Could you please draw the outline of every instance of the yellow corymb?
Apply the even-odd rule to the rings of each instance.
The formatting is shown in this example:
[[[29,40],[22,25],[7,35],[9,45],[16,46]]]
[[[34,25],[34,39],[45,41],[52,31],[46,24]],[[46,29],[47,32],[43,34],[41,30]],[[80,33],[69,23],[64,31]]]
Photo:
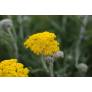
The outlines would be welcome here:
[[[22,63],[18,63],[17,60],[18,59],[8,59],[10,60],[5,60],[1,61],[0,66],[0,77],[27,77],[29,72],[28,68],[24,68],[24,65]]]
[[[28,38],[24,43],[25,47],[28,48],[36,54],[39,55],[44,55],[48,56],[49,55],[54,55],[52,54],[58,51],[59,51],[59,44],[56,39],[56,35],[54,33],[46,32],[48,31],[45,32],[34,34],[28,37]]]

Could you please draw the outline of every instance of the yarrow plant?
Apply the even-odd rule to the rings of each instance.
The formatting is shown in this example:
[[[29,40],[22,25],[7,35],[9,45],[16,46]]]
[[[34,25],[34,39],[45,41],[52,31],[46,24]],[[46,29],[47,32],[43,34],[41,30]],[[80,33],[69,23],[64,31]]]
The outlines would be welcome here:
[[[24,45],[25,47],[30,49],[31,51],[37,55],[40,55],[41,56],[41,60],[43,67],[46,71],[46,72],[50,74],[50,76],[54,76],[53,67],[54,60],[57,56],[57,58],[62,57],[64,56],[62,52],[61,52],[59,47],[59,43],[56,39],[56,35],[53,33],[45,31],[46,32],[37,33],[30,36],[28,38],[24,43]],[[48,61],[49,65],[49,68],[47,65],[45,61]]]
[[[0,32],[1,30],[5,31],[5,32],[9,37],[11,41],[14,51],[15,51],[14,56],[16,58],[18,58],[18,52],[17,39],[17,35],[14,27],[13,22],[11,19],[7,18],[0,21]]]
[[[54,33],[46,32],[41,32],[43,33],[39,33],[31,35],[24,43],[25,47],[28,48],[36,54],[39,55],[43,55],[48,56],[52,55],[56,52],[59,51],[59,44],[56,40],[56,35]]]
[[[1,61],[0,66],[0,77],[27,77],[28,76],[29,70],[28,68],[24,68],[24,65],[22,63],[18,63],[18,60],[16,59],[8,59],[10,60],[5,60]]]

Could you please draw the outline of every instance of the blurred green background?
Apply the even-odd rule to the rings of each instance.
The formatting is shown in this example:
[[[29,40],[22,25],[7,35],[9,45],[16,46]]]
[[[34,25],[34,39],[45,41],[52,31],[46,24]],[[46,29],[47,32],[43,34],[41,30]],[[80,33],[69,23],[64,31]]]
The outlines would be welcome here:
[[[84,76],[88,77],[92,76],[92,16],[85,15],[79,15],[75,16],[69,15],[52,15],[48,16],[34,15],[30,16],[24,15],[19,15],[14,16],[8,15],[1,15],[0,17],[0,21],[1,21],[8,18],[12,20],[13,22],[13,28],[10,30],[14,30],[16,32],[17,36],[16,38],[18,51],[18,58],[22,63],[31,68],[31,70],[29,76],[35,77],[46,76],[50,76],[44,72],[40,61],[39,56],[34,55],[34,54],[24,47],[23,44],[25,40],[28,36],[33,34],[36,33],[46,31],[53,32],[57,35],[57,39],[60,43],[60,48],[64,53],[64,58],[60,59],[59,59],[55,62],[54,63],[54,72],[55,76],[68,77],[72,76],[70,77]],[[2,30],[1,28],[0,33],[0,60],[2,60],[12,58],[16,58],[15,54],[15,50],[13,46],[12,42],[10,38],[7,34],[7,30]],[[76,61],[79,65],[81,63],[85,64],[88,68],[86,72],[84,73],[81,72],[75,67]],[[86,67],[80,67],[84,69]]]

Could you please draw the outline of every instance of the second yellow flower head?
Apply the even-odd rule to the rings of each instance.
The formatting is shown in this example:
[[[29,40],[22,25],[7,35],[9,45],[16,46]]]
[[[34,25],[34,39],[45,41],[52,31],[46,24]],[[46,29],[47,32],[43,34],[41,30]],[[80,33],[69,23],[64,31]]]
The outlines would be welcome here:
[[[0,62],[0,77],[27,77],[29,72],[29,70],[26,66],[26,68],[23,67],[25,66],[21,63],[16,62],[19,60],[15,59],[10,59],[8,60],[4,60]]]

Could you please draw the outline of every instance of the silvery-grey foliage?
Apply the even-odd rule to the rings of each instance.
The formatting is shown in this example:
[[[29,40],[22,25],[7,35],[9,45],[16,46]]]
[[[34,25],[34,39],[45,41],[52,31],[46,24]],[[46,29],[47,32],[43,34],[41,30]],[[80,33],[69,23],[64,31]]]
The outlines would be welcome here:
[[[12,20],[7,18],[8,19],[4,19],[0,21],[0,27],[5,30],[9,29],[7,28],[12,28],[13,24]]]

